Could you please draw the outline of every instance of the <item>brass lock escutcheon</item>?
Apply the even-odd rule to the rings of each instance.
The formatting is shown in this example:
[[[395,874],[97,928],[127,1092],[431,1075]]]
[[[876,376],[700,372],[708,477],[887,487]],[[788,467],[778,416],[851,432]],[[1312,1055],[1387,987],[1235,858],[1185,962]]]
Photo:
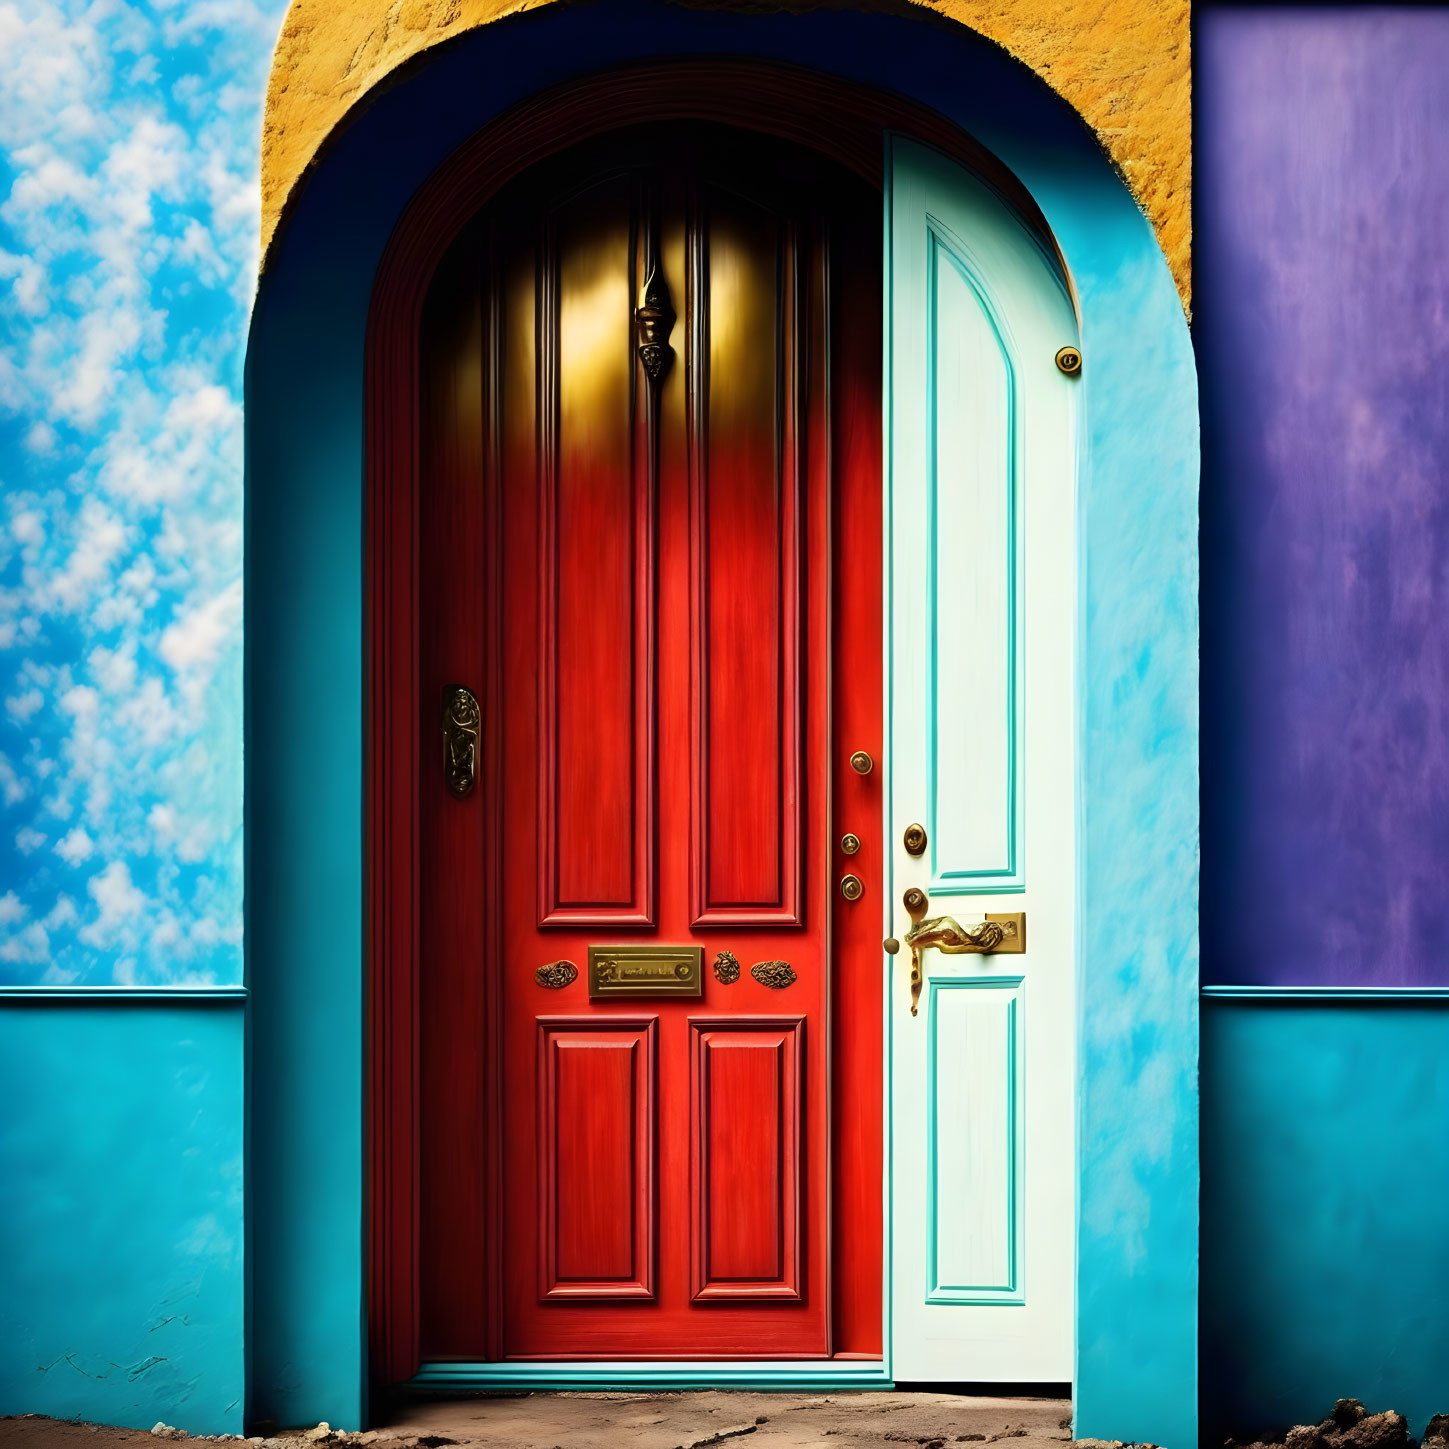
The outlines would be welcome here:
[[[925,852],[928,841],[927,833],[924,827],[918,823],[912,823],[906,829],[903,835],[903,844],[908,854],[918,857]]]
[[[470,690],[461,685],[449,685],[444,692],[445,777],[449,791],[457,798],[464,798],[473,790],[476,779],[478,744],[481,727],[481,713],[476,699]]]

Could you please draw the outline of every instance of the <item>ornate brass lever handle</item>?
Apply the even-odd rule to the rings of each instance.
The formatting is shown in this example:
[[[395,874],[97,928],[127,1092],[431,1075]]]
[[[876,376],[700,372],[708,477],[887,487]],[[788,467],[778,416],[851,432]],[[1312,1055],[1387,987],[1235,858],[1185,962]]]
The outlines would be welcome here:
[[[998,949],[1005,937],[1005,931],[1000,922],[986,921],[973,928],[964,928],[952,917],[942,916],[919,921],[909,930],[904,939],[911,952],[911,1014],[917,1016],[919,998],[923,983],[920,957],[925,948],[934,947],[944,954],[986,954]]]
[[[942,916],[921,921],[906,932],[905,943],[915,949],[936,948],[944,954],[987,954],[996,950],[1007,936],[1006,928],[999,922],[987,920],[971,928],[962,927],[953,917]]]
[[[914,888],[906,892],[903,901],[914,922],[903,939],[911,952],[911,1015],[917,1015],[919,998],[923,984],[921,953],[932,946],[947,955],[961,954],[1022,953],[1025,948],[1025,914],[988,915],[984,921],[971,927],[964,927],[951,916],[942,916],[923,919],[927,903],[924,892]]]

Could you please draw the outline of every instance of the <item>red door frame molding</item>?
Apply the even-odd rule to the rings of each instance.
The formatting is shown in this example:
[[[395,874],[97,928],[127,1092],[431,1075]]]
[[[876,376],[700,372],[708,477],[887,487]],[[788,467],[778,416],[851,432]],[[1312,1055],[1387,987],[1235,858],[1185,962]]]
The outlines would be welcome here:
[[[619,127],[665,120],[712,121],[772,134],[823,153],[880,188],[886,131],[906,132],[952,155],[996,185],[1054,255],[1057,249],[1040,211],[1020,183],[949,121],[901,98],[797,67],[747,60],[680,61],[626,67],[540,93],[505,113],[454,153],[417,196],[399,223],[376,275],[366,342],[366,736],[367,1025],[368,1279],[371,1378],[384,1386],[411,1378],[419,1364],[419,1101],[418,1068],[419,811],[416,784],[419,755],[433,743],[419,736],[418,677],[419,332],[423,305],[437,266],[464,225],[501,186],[536,162],[585,138]],[[496,1213],[485,1226],[489,1262],[498,1261]],[[489,1051],[495,1108],[498,1053]]]

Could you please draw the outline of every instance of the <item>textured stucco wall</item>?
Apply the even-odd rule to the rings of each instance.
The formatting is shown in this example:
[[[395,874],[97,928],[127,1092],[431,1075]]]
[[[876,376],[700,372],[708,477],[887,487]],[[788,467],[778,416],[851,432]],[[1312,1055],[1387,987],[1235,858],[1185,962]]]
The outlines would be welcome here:
[[[1191,161],[1190,5],[1187,0],[902,0],[902,7],[948,18],[994,41],[1041,76],[1080,113],[1121,172],[1157,232],[1185,305],[1190,304]],[[262,147],[262,235],[264,255],[305,171],[352,108],[397,68],[431,47],[501,18],[533,10],[553,0],[293,0],[281,31],[269,84]],[[860,0],[860,8],[885,8],[885,0]],[[781,8],[811,8],[802,0],[786,0]]]
[[[1430,1414],[1449,1410],[1449,1325],[1442,1308],[1441,1286],[1449,1279],[1449,1234],[1442,1209],[1449,1189],[1449,1013],[1441,1003],[1350,1005],[1340,1002],[1252,1004],[1222,1001],[1205,1005],[1203,1024],[1203,1444],[1220,1445],[1227,1436],[1320,1420],[1339,1396],[1358,1397],[1374,1409],[1396,1408],[1410,1417],[1412,1433],[1421,1435]]]
[[[174,1005],[112,1000],[101,1003],[0,1001],[0,1341],[0,1413],[39,1413],[149,1429],[159,1420],[197,1433],[240,1432],[244,1407],[243,1096],[243,1006],[241,1000]]]
[[[1408,1413],[1417,1434],[1429,1414],[1449,1408],[1449,1335],[1435,1293],[1449,1272],[1449,1229],[1441,1206],[1449,1186],[1449,998],[1389,1002],[1305,997],[1300,987],[1379,989],[1449,986],[1449,488],[1449,251],[1449,6],[1198,6],[1196,32],[1197,335],[1203,411],[1203,980],[1299,993],[1287,1000],[1213,999],[1203,1005],[1203,1442],[1319,1419],[1340,1395]]]
[[[1383,985],[1449,984],[1449,590],[1449,144],[1449,7],[1370,7],[1204,7],[1197,21],[1197,332],[1203,392],[1204,979],[1211,982]]]

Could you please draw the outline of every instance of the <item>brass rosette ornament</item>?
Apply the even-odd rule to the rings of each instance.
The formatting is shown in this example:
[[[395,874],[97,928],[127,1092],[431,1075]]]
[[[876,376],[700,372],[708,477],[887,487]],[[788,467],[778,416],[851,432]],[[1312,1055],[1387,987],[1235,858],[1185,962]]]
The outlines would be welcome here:
[[[758,963],[751,968],[751,977],[762,985],[772,989],[780,990],[789,987],[798,979],[797,974],[789,963],[782,960],[772,960]]]
[[[577,968],[571,961],[559,960],[537,967],[534,973],[535,982],[538,986],[556,990],[565,988],[577,980],[579,973]]]

